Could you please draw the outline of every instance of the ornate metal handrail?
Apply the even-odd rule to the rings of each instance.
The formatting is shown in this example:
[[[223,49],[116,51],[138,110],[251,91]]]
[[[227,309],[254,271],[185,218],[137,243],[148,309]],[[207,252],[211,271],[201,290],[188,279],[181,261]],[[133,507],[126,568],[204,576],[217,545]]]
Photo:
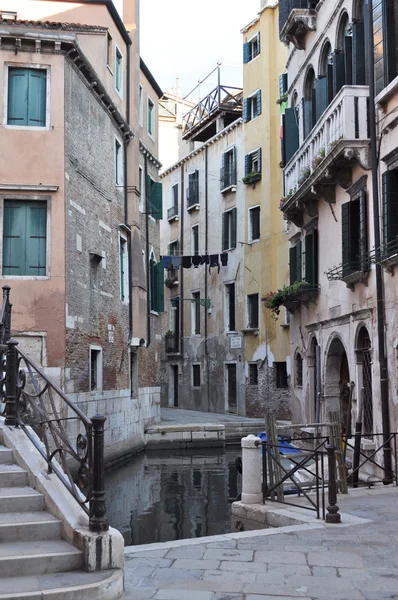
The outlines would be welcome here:
[[[222,167],[220,170],[220,190],[223,190],[229,187],[237,184],[237,178],[236,165],[234,162],[231,166],[227,167]]]
[[[47,463],[49,473],[55,473],[88,516],[90,530],[100,532],[109,529],[106,513],[104,474],[104,424],[107,418],[98,414],[89,419],[41,369],[38,365],[19,349],[17,340],[8,339],[5,344],[0,344],[1,368],[1,400],[5,405],[5,425],[20,427]],[[11,314],[9,299],[9,288],[0,314]],[[6,327],[10,328],[10,319]]]

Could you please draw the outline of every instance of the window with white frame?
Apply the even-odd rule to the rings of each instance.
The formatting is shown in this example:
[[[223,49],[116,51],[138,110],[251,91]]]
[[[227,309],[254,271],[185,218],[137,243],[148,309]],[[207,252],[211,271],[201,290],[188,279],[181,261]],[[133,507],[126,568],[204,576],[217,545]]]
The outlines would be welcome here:
[[[48,104],[49,70],[44,68],[19,67],[8,66],[7,71],[7,86],[5,124],[12,127],[26,127],[43,128],[48,126],[49,115]]]
[[[245,156],[245,177],[251,176],[257,174],[261,174],[261,148],[258,148]]]
[[[120,297],[122,302],[128,302],[129,298],[129,273],[128,254],[128,250],[127,239],[120,235],[119,238],[119,257],[120,279]]]
[[[262,111],[261,90],[259,89],[243,100],[243,114],[242,118],[245,123],[254,119],[260,115]]]
[[[123,85],[123,57],[121,51],[116,46],[115,57],[115,85],[116,89],[119,93],[120,94],[122,93]]]
[[[143,86],[141,85],[139,85],[139,122],[142,127],[143,125],[143,114],[144,110],[143,97]]]
[[[259,293],[255,294],[251,294],[247,296],[247,323],[248,329],[257,329],[259,326]]]
[[[191,247],[192,255],[197,256],[199,255],[199,225],[197,224],[192,227],[192,234]]]
[[[153,101],[149,98],[148,97],[147,114],[147,122],[148,134],[153,137],[154,135],[154,127],[155,107]]]
[[[256,206],[249,209],[249,241],[253,242],[254,241],[258,241],[260,238],[260,206]]]
[[[90,346],[89,367],[90,391],[102,391],[102,348],[99,346]]]
[[[18,200],[10,198],[4,200],[3,217],[3,245],[2,272],[3,276],[30,276],[34,277],[47,275],[47,227],[48,223],[47,208],[47,201]]]
[[[123,182],[123,157],[122,146],[118,140],[115,140],[115,182],[116,186],[120,186]]]
[[[222,225],[222,251],[230,250],[236,247],[237,227],[237,212],[236,208],[223,212]]]
[[[244,44],[243,49],[243,60],[244,64],[248,63],[255,58],[260,54],[260,31],[257,34]]]
[[[111,34],[108,31],[107,36],[107,65],[111,70],[112,68],[112,50],[113,42]]]

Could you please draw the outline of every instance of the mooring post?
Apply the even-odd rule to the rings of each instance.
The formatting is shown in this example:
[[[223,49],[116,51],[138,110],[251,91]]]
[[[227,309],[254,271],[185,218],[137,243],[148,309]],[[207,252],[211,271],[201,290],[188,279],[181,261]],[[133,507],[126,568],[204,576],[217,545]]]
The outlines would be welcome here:
[[[262,503],[263,499],[261,475],[261,439],[251,434],[241,440],[242,454],[242,487],[241,502],[245,504],[253,504]]]
[[[18,342],[12,339],[7,342],[6,361],[6,394],[5,425],[13,426],[17,426],[17,367],[18,360],[17,357],[17,348]]]
[[[326,522],[329,523],[336,524],[341,523],[341,516],[339,513],[339,508],[337,504],[337,492],[336,469],[336,460],[335,453],[336,449],[333,444],[326,445],[326,449],[328,457],[328,470],[329,474],[328,493],[328,500],[329,504],[327,507]]]
[[[92,532],[101,532],[109,529],[106,507],[105,496],[105,480],[104,457],[104,426],[106,419],[103,415],[96,415],[91,418],[93,429],[93,454],[92,477],[92,482],[90,502],[90,512],[89,527]]]

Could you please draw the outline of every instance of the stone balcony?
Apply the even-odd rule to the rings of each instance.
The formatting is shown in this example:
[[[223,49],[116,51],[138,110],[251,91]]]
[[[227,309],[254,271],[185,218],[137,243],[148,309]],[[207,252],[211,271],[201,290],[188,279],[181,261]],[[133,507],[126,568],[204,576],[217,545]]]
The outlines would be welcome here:
[[[318,4],[318,0],[279,0],[279,17],[280,37],[281,41],[287,44],[292,43],[298,49],[305,49],[305,37],[308,31],[314,31],[316,28],[316,8]]]
[[[370,167],[368,108],[368,86],[344,86],[326,109],[304,141],[285,167],[284,174],[286,196],[281,199],[280,207],[286,218],[298,226],[302,226],[304,209],[311,216],[317,216],[317,201],[320,197],[330,203],[335,203],[335,187],[337,183],[346,190],[352,183],[352,166],[358,163],[367,171]]]

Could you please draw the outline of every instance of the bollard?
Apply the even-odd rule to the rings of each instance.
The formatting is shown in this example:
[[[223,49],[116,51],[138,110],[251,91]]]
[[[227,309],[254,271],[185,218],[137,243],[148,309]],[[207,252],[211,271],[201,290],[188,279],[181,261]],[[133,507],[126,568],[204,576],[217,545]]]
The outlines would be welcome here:
[[[244,504],[253,504],[262,503],[263,499],[262,489],[261,464],[261,439],[251,434],[241,440],[242,454],[242,487],[241,502]]]
[[[101,415],[94,415],[91,419],[93,426],[93,454],[92,477],[92,485],[90,503],[90,509],[89,530],[96,532],[108,531],[109,527],[106,511],[105,495],[104,458],[104,425],[106,418]]]
[[[17,375],[18,363],[17,348],[18,342],[12,339],[7,342],[6,367],[6,392],[5,425],[13,426],[17,426]]]
[[[339,508],[337,504],[337,492],[336,469],[336,464],[335,451],[336,449],[334,445],[329,444],[326,445],[326,449],[328,457],[328,469],[329,473],[328,494],[328,500],[329,504],[327,507],[328,514],[326,514],[326,523],[336,524],[341,523],[341,516],[339,513]]]

